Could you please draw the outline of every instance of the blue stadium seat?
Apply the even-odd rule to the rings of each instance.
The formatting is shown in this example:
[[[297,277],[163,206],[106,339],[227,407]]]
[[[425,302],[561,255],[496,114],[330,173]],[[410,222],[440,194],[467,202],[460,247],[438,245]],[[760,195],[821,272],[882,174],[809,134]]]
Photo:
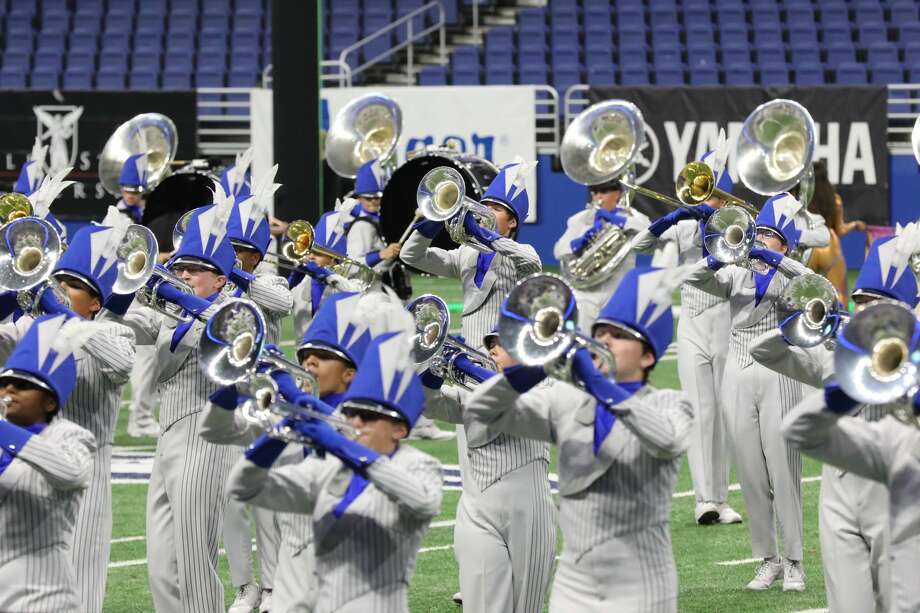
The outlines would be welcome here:
[[[789,41],[790,47],[800,45],[805,45],[816,46],[818,39],[817,29],[812,25],[796,24],[789,29]]]
[[[0,71],[0,89],[26,89],[27,76],[29,74],[25,71],[17,70],[10,70],[5,68]]]
[[[868,51],[868,63],[873,66],[886,63],[898,63],[898,49],[893,43],[885,42],[877,42],[869,46]]]
[[[192,88],[192,77],[190,71],[172,70],[167,69],[164,73],[162,87],[167,90],[186,90]]]
[[[168,51],[165,57],[164,66],[166,71],[179,72],[191,72],[193,65],[194,55],[185,51]],[[251,63],[255,64],[258,62],[254,61]]]
[[[836,73],[836,81],[838,84],[857,85],[863,85],[868,83],[868,77],[865,65],[854,62],[844,62],[837,66]]]
[[[547,84],[547,70],[545,64],[543,65],[530,65],[520,67],[519,74],[519,82],[522,84]]]
[[[117,33],[106,33],[101,38],[102,47],[103,51],[109,50],[123,52],[127,53],[130,48],[130,34],[127,32],[119,32]]]
[[[685,84],[684,72],[680,64],[672,66],[660,66],[655,68],[655,84],[662,86],[680,86]]]
[[[205,16],[202,20],[200,33],[210,33],[226,35],[226,34],[230,29],[230,23],[229,16],[225,15],[217,15],[213,16]]]
[[[600,35],[596,33],[590,33],[586,35],[585,48],[585,53],[586,57],[602,54],[611,54],[613,50],[613,40],[612,35]]]
[[[159,88],[159,80],[157,74],[146,71],[141,72],[132,72],[129,77],[128,84],[129,89],[138,90],[155,90]]]
[[[901,65],[897,63],[881,63],[874,66],[871,71],[870,82],[874,84],[904,83],[904,71]]]
[[[447,72],[447,68],[442,66],[425,66],[419,74],[419,85],[448,85]]]
[[[646,68],[635,66],[626,66],[621,69],[621,83],[624,85],[646,85],[650,84],[648,71]]]
[[[46,51],[40,50],[35,53],[33,71],[38,70],[53,71],[58,74],[63,66],[63,52],[56,50],[52,50]]]
[[[904,59],[905,65],[911,66],[920,65],[920,39],[910,42],[905,46]]]
[[[158,72],[160,68],[160,55],[158,51],[145,51],[134,53],[132,57],[132,72],[139,72],[143,71],[150,72]]]
[[[920,12],[918,12],[918,7],[916,3],[911,1],[899,0],[890,6],[890,13],[891,17],[890,22],[894,25],[920,21]]]
[[[12,50],[21,51],[30,54],[34,47],[34,38],[30,32],[26,32],[26,33],[12,37],[7,37],[5,43],[5,49],[8,51]]]
[[[752,85],[755,83],[753,70],[751,66],[746,66],[742,64],[733,64],[726,67],[725,72],[725,83],[728,85]]]
[[[125,87],[125,72],[116,70],[107,70],[103,68],[96,74],[96,88],[106,90],[119,90]]]
[[[587,72],[587,82],[591,85],[613,85],[616,79],[615,74],[615,67],[611,64],[604,66],[589,66]]]
[[[254,72],[242,70],[231,70],[231,71],[228,77],[228,87],[251,87],[256,85],[260,76]]]
[[[851,43],[832,43],[827,50],[827,63],[830,68],[835,69],[842,63],[851,63],[856,61],[855,51]]]
[[[487,33],[485,39],[485,47],[486,51],[503,51],[510,54],[514,47],[514,33],[512,27],[501,27],[494,28]]]
[[[920,40],[920,22],[910,22],[900,27],[899,34],[899,39],[903,45],[904,44]]]
[[[114,15],[124,15],[133,16],[136,10],[136,6],[134,0],[120,0],[116,2],[109,2],[107,8],[107,13],[109,16]]]
[[[760,66],[760,84],[767,86],[781,86],[790,84],[789,72],[788,67],[785,63],[771,63]]]
[[[63,77],[62,86],[63,90],[88,90],[92,89],[92,80],[93,72],[77,69],[68,68],[65,72]]]
[[[518,26],[522,36],[526,33],[529,34],[545,34],[546,30],[546,16],[544,10],[540,8],[528,8],[520,11],[518,15]]]
[[[786,54],[785,47],[782,42],[764,42],[766,43],[755,44],[755,50],[757,57],[759,63],[780,62],[785,63]]]
[[[104,23],[104,31],[107,33],[120,33],[129,34],[133,27],[133,20],[132,16],[127,14],[110,13],[106,15]]]
[[[743,6],[740,3],[733,6],[727,6],[717,11],[716,14],[717,22],[721,29],[731,25],[746,24],[746,17]]]
[[[69,46],[70,52],[95,52],[97,48],[97,35],[89,33],[81,33],[75,32],[71,34]]]
[[[820,52],[815,46],[809,45],[804,45],[800,46],[793,46],[791,49],[791,58],[793,64],[820,64],[821,62]]]
[[[554,71],[558,69],[565,69],[580,70],[580,60],[578,48],[561,48],[556,50],[551,54],[551,58]]]
[[[553,80],[552,84],[561,97],[569,87],[578,84],[582,82],[581,74],[579,70],[570,68],[553,70]]]
[[[861,24],[876,23],[884,23],[884,16],[880,5],[876,4],[874,5],[856,4],[854,11],[855,23]]]
[[[135,34],[133,47],[135,51],[159,51],[163,46],[163,39],[161,33],[145,32],[140,32]]]
[[[842,24],[826,27],[823,34],[823,39],[825,46],[829,46],[833,44],[842,43],[852,45],[852,36],[849,23]]]
[[[127,70],[128,62],[128,54],[121,52],[107,52],[100,55],[99,60],[99,71],[115,72],[124,74]]]
[[[691,67],[689,70],[689,76],[690,84],[696,86],[708,86],[719,85],[720,82],[718,70],[713,66],[707,66],[705,67]]]
[[[887,29],[882,23],[869,23],[865,24],[860,24],[857,31],[859,44],[863,47],[868,47],[874,43],[887,41]]]
[[[820,6],[820,20],[822,24],[837,23],[849,23],[849,15],[845,4],[837,4],[825,3]]]
[[[209,53],[199,53],[197,65],[199,72],[217,72],[222,74],[226,67],[226,56],[222,49]]]
[[[653,62],[656,67],[661,67],[679,65],[682,63],[682,56],[679,49],[671,48],[660,48],[653,51]]]
[[[95,58],[94,54],[83,52],[69,52],[66,57],[66,68],[86,71],[92,73],[95,69]]]
[[[37,39],[37,51],[47,51],[64,52],[66,44],[66,39],[63,35],[57,34],[50,34],[40,33]]]
[[[200,71],[195,74],[195,87],[224,87],[225,85],[224,70],[218,71],[210,71],[202,72]]]
[[[59,71],[53,70],[47,70],[37,67],[32,73],[29,86],[33,89],[50,90],[59,88],[60,76]]]
[[[698,25],[692,25],[688,27],[686,36],[688,49],[692,45],[700,45],[705,44],[715,48],[715,44],[714,27],[711,25],[702,26]]]
[[[750,62],[751,53],[749,44],[745,41],[739,40],[731,40],[724,43],[721,48],[723,65],[732,62]]]
[[[75,16],[73,24],[72,32],[77,33],[84,33],[97,34],[101,29],[101,18],[99,14],[85,14]]]
[[[480,71],[478,67],[461,67],[452,69],[452,85],[481,85],[481,80]]]

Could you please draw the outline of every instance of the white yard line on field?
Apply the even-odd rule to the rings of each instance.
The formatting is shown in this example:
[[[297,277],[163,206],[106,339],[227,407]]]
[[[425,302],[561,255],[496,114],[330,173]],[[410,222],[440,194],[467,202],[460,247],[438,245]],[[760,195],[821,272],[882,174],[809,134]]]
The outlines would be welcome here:
[[[691,490],[689,491],[677,492],[671,497],[676,498],[682,498],[695,496],[695,492]],[[809,483],[821,481],[821,477],[819,474],[818,476],[804,477],[800,480],[804,484]],[[737,482],[729,486],[729,491],[741,491],[741,486]]]
[[[717,565],[724,566],[734,566],[751,564],[761,562],[763,558],[751,558],[749,559],[733,560],[716,562]]]

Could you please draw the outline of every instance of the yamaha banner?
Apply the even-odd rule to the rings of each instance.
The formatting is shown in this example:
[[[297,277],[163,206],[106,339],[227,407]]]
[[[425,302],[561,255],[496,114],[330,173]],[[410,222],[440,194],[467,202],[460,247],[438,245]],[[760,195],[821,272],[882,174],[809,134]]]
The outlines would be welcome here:
[[[71,166],[75,169],[67,178],[77,183],[65,190],[53,204],[51,210],[60,219],[102,219],[108,206],[116,203],[118,198],[106,193],[98,179],[98,158],[107,140],[120,124],[138,114],[150,112],[163,113],[174,121],[179,137],[177,159],[190,159],[194,157],[197,139],[196,128],[196,92],[68,92],[6,91],[0,100],[0,132],[3,136],[0,155],[0,187],[5,191],[11,190],[37,136],[48,146],[45,169],[46,173]]]
[[[736,185],[735,194],[759,208],[765,198],[748,190],[739,182],[734,162],[734,148],[744,120],[753,109],[763,103],[776,98],[787,98],[799,102],[809,110],[816,124],[816,145],[814,159],[826,160],[829,178],[842,198],[847,220],[860,219],[869,224],[889,225],[887,126],[887,89],[883,87],[826,87],[761,88],[757,87],[614,87],[592,88],[588,94],[592,103],[610,99],[623,99],[633,102],[641,109],[646,123],[646,143],[636,167],[637,182],[669,196],[674,196],[674,180],[682,167],[715,147],[721,127],[726,130],[730,152],[728,166]],[[638,207],[654,218],[670,210],[668,205],[639,196],[635,201]]]

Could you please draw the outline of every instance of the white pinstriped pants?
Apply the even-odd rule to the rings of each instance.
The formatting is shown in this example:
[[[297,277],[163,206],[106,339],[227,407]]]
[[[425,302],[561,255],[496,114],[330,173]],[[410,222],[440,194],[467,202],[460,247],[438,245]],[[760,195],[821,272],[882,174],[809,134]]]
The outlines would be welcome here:
[[[158,400],[157,386],[158,370],[156,351],[156,347],[152,345],[137,345],[136,350],[135,362],[130,376],[131,394],[130,415],[135,422],[140,418],[148,417],[155,422],[154,409]]]
[[[229,499],[225,510],[222,537],[227,556],[231,580],[234,586],[238,587],[254,582],[250,521],[250,516],[247,511],[251,508],[256,528],[256,538],[260,572],[260,581],[262,589],[272,589],[275,570],[277,565],[281,536],[275,512],[258,506],[252,506],[234,499]]]
[[[106,444],[99,447],[94,455],[93,472],[89,485],[82,498],[74,528],[74,543],[71,551],[76,575],[76,588],[81,610],[86,613],[94,613],[102,610],[105,593],[112,535],[112,511],[111,468],[112,446]]]
[[[309,613],[313,608],[317,594],[317,581],[315,573],[315,557],[312,542],[304,548],[298,551],[293,551],[286,541],[282,541],[279,552],[279,559],[272,598],[272,608],[271,613]]]
[[[207,612],[219,613],[224,611],[224,589],[218,571],[218,549],[226,500],[224,489],[230,469],[238,452],[234,447],[209,443],[198,435],[200,411],[178,420],[161,433],[157,446],[148,492],[146,526],[149,582],[156,610],[161,613],[188,612],[202,613]]]
[[[784,557],[794,560],[802,560],[803,548],[801,481],[802,463],[800,453],[786,443],[781,431],[782,420],[802,399],[802,385],[755,362],[743,369],[738,366],[734,356],[730,356],[726,365],[723,386],[726,425],[734,448],[734,459],[749,518],[747,524],[751,538],[753,555],[757,559],[778,556],[776,532],[774,519],[778,519]]]

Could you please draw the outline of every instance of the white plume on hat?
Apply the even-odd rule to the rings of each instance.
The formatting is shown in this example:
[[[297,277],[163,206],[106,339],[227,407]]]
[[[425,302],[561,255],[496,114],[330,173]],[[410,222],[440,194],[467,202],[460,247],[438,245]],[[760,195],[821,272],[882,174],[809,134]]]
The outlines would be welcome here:
[[[36,163],[39,167],[43,167],[48,149],[48,145],[42,144],[42,140],[37,135],[34,141],[29,160]]]
[[[104,268],[107,269],[118,260],[115,256],[116,251],[121,244],[130,226],[133,225],[131,220],[114,206],[109,206],[106,215],[101,224],[110,228],[107,234],[106,241],[102,251],[103,256],[108,260],[108,265]]]
[[[372,339],[382,334],[393,332],[414,332],[415,324],[413,317],[405,308],[400,300],[386,293],[374,291],[363,295],[357,305],[353,317],[369,329]]]
[[[51,349],[56,352],[56,359],[48,371],[52,373],[72,354],[84,344],[90,337],[99,332],[99,324],[90,320],[83,320],[75,317],[67,320],[56,331],[51,340]]]
[[[254,147],[251,146],[245,150],[236,154],[233,167],[228,172],[228,184],[232,193],[236,193],[240,187],[245,183],[245,175],[251,164],[254,156]]]
[[[34,214],[36,217],[45,218],[49,212],[51,203],[67,188],[76,182],[65,180],[65,177],[73,170],[71,166],[52,174],[46,175],[38,189],[34,193],[27,197],[32,204]]]
[[[248,218],[257,224],[262,220],[267,213],[273,201],[273,197],[276,191],[281,187],[280,183],[274,182],[279,166],[276,164],[269,170],[252,179],[251,200],[252,200]]]

